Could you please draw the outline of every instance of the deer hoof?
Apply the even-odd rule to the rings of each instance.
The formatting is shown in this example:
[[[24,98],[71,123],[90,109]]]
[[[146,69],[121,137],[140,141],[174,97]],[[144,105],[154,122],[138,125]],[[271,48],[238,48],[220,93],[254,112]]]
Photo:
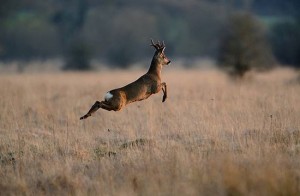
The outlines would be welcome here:
[[[92,115],[85,115],[81,117],[80,116],[80,120],[82,120],[87,118]]]

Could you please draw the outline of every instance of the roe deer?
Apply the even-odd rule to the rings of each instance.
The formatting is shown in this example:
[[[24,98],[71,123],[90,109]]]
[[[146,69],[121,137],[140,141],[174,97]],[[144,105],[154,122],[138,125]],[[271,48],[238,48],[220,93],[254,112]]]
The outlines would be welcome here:
[[[165,47],[164,42],[160,43],[159,40],[156,44],[151,39],[151,44],[156,50],[154,55],[149,69],[147,73],[143,75],[135,81],[123,87],[112,90],[106,93],[105,98],[104,96],[104,101],[96,101],[89,111],[85,115],[80,118],[80,120],[88,118],[91,114],[95,112],[100,108],[110,111],[112,110],[117,111],[121,110],[125,106],[130,103],[147,99],[150,95],[158,93],[162,90],[163,92],[163,97],[162,102],[166,101],[167,95],[167,86],[165,82],[161,82],[161,71],[163,66],[169,64],[171,61],[166,57],[164,53]]]

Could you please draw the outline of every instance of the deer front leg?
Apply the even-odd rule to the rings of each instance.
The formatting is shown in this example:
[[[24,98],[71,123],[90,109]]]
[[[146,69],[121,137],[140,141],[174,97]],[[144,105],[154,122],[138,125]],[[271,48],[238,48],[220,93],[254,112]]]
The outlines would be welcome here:
[[[91,117],[91,114],[95,112],[100,108],[101,108],[101,102],[97,101],[96,101],[93,106],[92,106],[88,112],[88,113],[81,117],[80,116],[80,120],[82,120],[88,118],[90,115]]]
[[[162,102],[166,102],[165,101],[167,97],[167,86],[165,82],[161,83],[163,94],[164,92]]]

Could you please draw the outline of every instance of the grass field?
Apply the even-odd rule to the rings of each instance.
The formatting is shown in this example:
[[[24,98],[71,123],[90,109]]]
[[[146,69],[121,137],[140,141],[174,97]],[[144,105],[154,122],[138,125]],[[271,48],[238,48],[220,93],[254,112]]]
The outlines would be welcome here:
[[[296,82],[297,74],[291,70],[283,69],[254,75],[244,81],[234,82],[218,71],[210,70],[172,70],[171,66],[163,71],[163,79],[168,85],[168,100],[162,104],[162,93],[155,95],[144,101],[131,104],[119,112],[111,112],[99,110],[94,116],[79,122],[79,117],[86,113],[95,100],[102,100],[105,93],[112,88],[119,87],[140,77],[141,71],[109,71],[94,73],[12,74],[0,76],[0,195],[300,195],[300,84]]]

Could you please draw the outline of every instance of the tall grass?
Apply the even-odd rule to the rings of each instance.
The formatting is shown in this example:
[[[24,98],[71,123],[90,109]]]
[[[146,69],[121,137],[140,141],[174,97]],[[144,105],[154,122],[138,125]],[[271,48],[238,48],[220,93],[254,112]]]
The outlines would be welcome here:
[[[276,70],[269,73],[258,74],[245,81],[234,82],[218,71],[182,70],[172,71],[170,67],[163,72],[164,80],[168,85],[169,97],[165,103],[161,102],[162,94],[155,95],[144,101],[131,104],[118,113],[99,110],[94,116],[79,122],[79,117],[85,113],[96,100],[102,100],[105,93],[112,88],[119,87],[139,77],[141,73],[137,71],[127,72],[116,71],[100,73],[73,73],[4,75],[0,75],[0,195],[219,195],[300,195],[300,84],[291,82],[297,75],[290,70]]]

